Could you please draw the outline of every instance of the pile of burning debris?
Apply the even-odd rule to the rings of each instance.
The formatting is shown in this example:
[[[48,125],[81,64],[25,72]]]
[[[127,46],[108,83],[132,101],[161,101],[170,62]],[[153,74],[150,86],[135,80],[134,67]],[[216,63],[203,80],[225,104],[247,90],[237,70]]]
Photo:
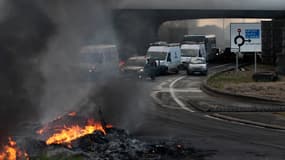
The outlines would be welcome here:
[[[193,149],[189,146],[180,144],[173,142],[167,142],[152,144],[136,139],[129,135],[124,130],[118,129],[109,124],[107,124],[103,121],[99,121],[97,122],[92,119],[88,119],[77,115],[76,112],[72,112],[64,116],[60,117],[46,125],[36,131],[36,137],[22,138],[18,140],[20,148],[18,148],[16,142],[9,138],[8,145],[4,146],[0,152],[0,160],[11,160],[48,159],[86,159],[99,160],[103,159],[108,160],[125,159],[123,160],[134,159],[149,159],[153,160],[162,159],[191,159],[195,157],[195,159],[202,159],[198,152]]]

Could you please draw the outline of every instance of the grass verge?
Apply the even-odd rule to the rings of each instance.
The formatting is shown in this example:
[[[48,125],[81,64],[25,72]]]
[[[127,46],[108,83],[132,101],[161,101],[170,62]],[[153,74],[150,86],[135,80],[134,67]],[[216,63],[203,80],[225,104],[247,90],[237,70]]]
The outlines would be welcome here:
[[[213,76],[208,79],[207,84],[212,87],[218,89],[223,89],[226,87],[224,86],[235,84],[247,83],[254,82],[252,78],[252,76],[254,73],[253,69],[253,65],[249,65],[251,66],[244,67],[243,69],[244,70],[239,72],[233,71],[224,72]],[[257,65],[258,71],[274,71],[275,68],[273,66],[263,65]]]

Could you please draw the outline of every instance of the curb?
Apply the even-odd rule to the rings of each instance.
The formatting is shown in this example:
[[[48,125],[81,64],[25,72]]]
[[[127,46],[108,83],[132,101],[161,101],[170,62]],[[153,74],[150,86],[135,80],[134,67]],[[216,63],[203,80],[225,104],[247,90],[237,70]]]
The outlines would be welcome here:
[[[150,94],[152,95],[150,95],[154,103],[155,103],[164,108],[166,108],[176,110],[180,110],[180,108],[171,107],[170,105],[166,105],[162,103],[162,102],[157,96],[158,93],[160,93],[160,91],[155,91]]]
[[[240,123],[252,125],[271,129],[285,130],[285,127],[284,126],[274,125],[258,122],[256,122],[248,120],[237,118],[232,117],[219,114],[213,114],[210,116],[217,118],[229,121],[238,122]]]
[[[239,98],[245,100],[243,99],[249,100],[253,100],[258,101],[262,103],[268,103],[276,105],[285,106],[285,102],[283,101],[273,100],[269,98],[265,98],[256,96],[248,96],[232,93],[233,92],[222,91],[209,86],[207,83],[207,82],[210,78],[223,73],[226,72],[233,70],[235,68],[228,68],[230,69],[226,69],[219,72],[214,73],[209,76],[205,79],[200,87],[204,92],[211,95],[216,94],[235,98]]]
[[[190,100],[188,100],[187,103],[188,104],[192,107],[199,111],[204,112],[282,112],[280,111],[285,112],[285,106],[267,107],[259,107],[261,108],[255,107],[247,107],[249,108],[234,106],[222,106],[217,108],[205,106],[205,105],[198,104],[197,102]]]

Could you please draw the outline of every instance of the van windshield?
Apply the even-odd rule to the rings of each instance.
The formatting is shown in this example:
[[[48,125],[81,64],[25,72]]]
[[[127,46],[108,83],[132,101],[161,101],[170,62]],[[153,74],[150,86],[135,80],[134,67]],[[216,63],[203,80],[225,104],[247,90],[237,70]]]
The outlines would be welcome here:
[[[199,50],[195,49],[181,49],[181,56],[184,57],[198,57],[199,55]]]
[[[99,64],[103,63],[103,54],[101,53],[82,53],[80,56],[82,64],[83,63],[101,63]]]
[[[146,60],[144,59],[128,59],[126,63],[128,67],[129,66],[144,66],[146,62]]]
[[[147,58],[148,57],[152,59],[159,60],[165,60],[167,55],[167,53],[165,52],[148,52],[147,54]]]

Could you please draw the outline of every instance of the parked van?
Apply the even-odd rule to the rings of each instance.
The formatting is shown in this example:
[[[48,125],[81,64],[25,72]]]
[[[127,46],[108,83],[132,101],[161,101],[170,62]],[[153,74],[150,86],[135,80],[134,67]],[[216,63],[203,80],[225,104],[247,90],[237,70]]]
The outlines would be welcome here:
[[[155,60],[160,74],[173,72],[178,74],[179,70],[178,68],[181,63],[181,52],[179,44],[169,44],[165,42],[156,42],[158,43],[154,43],[150,44],[150,46],[147,52],[146,58]]]
[[[108,76],[112,76],[118,73],[119,71],[119,57],[117,49],[115,45],[89,45],[82,47],[82,48],[80,52],[80,66],[83,77],[84,78],[92,79],[102,77]]]
[[[191,58],[196,57],[202,57],[206,59],[207,57],[206,48],[205,50],[205,46],[202,42],[202,44],[198,44],[194,43],[193,44],[189,43],[186,43],[181,45],[181,60],[182,68],[185,69],[187,67],[191,60]]]

